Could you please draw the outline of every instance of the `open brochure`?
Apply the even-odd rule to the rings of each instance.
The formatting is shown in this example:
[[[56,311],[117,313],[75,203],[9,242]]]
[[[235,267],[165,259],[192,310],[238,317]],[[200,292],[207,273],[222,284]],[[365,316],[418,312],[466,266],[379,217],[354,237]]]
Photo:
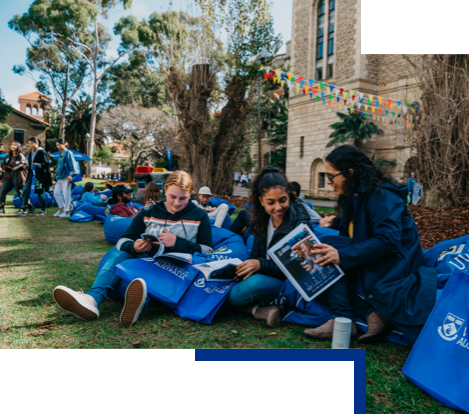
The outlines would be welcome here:
[[[331,264],[324,266],[313,262],[323,255],[311,254],[312,247],[319,242],[310,228],[305,225],[299,225],[291,232],[267,251],[269,255],[291,282],[305,300],[309,301],[313,299],[343,276],[343,272],[338,266]]]
[[[236,274],[236,267],[243,262],[240,259],[234,258],[230,259],[217,261],[195,265],[193,267],[201,271],[205,275],[207,282],[232,281]]]
[[[187,262],[192,264],[192,255],[187,253],[164,253],[165,248],[163,244],[158,237],[152,234],[144,233],[140,235],[142,240],[151,240],[153,244],[158,245],[158,252],[152,258],[162,257],[166,257],[173,258]]]

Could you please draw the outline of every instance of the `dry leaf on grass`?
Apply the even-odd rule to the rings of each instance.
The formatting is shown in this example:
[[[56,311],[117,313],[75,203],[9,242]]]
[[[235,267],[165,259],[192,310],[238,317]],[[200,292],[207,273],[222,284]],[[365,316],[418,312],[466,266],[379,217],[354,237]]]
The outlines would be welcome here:
[[[238,332],[234,330],[230,330],[230,332],[233,332],[231,333],[237,334]]]
[[[265,334],[268,336],[273,336],[278,334],[276,332],[273,332]]]
[[[134,348],[138,348],[142,345],[141,341],[135,341],[137,342],[133,342],[132,345]]]
[[[166,321],[165,319],[162,325],[162,328],[168,328],[169,326]]]

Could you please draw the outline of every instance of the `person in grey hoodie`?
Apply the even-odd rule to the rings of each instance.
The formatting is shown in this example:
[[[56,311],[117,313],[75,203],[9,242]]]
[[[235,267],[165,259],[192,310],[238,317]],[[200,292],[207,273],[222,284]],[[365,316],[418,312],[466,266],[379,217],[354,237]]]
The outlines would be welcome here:
[[[54,190],[54,196],[57,202],[59,209],[54,216],[65,218],[69,218],[70,214],[69,207],[70,209],[72,183],[73,177],[80,172],[76,170],[74,157],[72,152],[66,148],[66,143],[63,139],[59,139],[56,144],[60,152],[57,161],[56,178],[56,182]]]

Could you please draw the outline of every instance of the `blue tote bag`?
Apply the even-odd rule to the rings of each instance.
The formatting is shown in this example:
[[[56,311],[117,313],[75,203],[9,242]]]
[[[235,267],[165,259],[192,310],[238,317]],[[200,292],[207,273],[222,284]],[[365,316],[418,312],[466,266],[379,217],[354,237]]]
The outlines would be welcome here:
[[[74,157],[73,153],[71,151],[67,150],[65,151],[69,152],[74,166],[74,170],[78,172],[77,173],[76,175],[72,177],[71,183],[74,183],[83,181],[80,168],[78,163]],[[66,169],[68,175],[70,175],[70,169],[68,164],[66,160],[65,159],[64,165]],[[66,154],[63,155],[66,156]]]
[[[144,279],[147,285],[148,295],[171,307],[175,306],[189,288],[199,272],[188,263],[175,259],[165,257],[161,257],[156,259],[151,258],[133,259],[124,261],[116,267],[115,275],[128,282],[138,278]]]
[[[439,401],[451,408],[469,412],[469,334],[468,330],[469,308],[469,274],[457,269],[451,276],[444,289],[441,297],[437,302],[413,348],[402,370],[407,379]]]
[[[78,211],[72,215],[69,219],[72,222],[88,222],[93,220],[93,216],[83,211]]]
[[[175,314],[181,317],[201,323],[211,324],[213,318],[224,302],[227,298],[229,293],[237,282],[207,282],[205,276],[199,272],[197,278],[174,308]]]

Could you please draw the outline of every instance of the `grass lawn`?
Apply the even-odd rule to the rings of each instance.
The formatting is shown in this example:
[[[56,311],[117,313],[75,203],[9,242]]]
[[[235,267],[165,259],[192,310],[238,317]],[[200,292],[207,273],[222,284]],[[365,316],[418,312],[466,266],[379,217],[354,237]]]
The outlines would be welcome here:
[[[330,348],[330,341],[311,341],[303,335],[304,327],[286,324],[279,329],[268,328],[265,323],[248,316],[223,310],[215,317],[212,325],[206,326],[174,316],[171,311],[161,306],[153,305],[143,312],[137,325],[131,328],[125,328],[118,322],[122,304],[111,300],[105,301],[100,309],[100,320],[93,322],[85,322],[65,312],[56,305],[52,297],[52,290],[59,284],[86,291],[93,284],[100,258],[112,247],[104,239],[103,226],[97,222],[73,223],[64,219],[53,217],[56,208],[48,209],[47,217],[19,217],[14,215],[11,192],[7,199],[6,214],[0,217],[0,349],[17,348],[27,349],[36,348],[131,348],[139,340],[143,348]],[[394,344],[367,345],[367,413],[453,413],[407,381],[400,372],[410,349]],[[351,348],[359,347],[359,343],[352,341]]]

